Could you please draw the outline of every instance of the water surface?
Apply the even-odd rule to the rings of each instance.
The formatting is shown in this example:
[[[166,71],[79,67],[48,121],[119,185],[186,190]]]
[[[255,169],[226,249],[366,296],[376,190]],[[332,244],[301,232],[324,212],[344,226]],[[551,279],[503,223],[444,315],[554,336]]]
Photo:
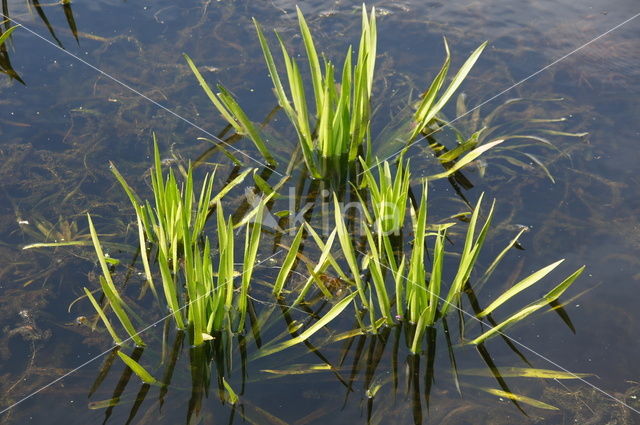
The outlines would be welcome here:
[[[84,213],[91,212],[102,234],[113,234],[114,242],[136,244],[131,211],[107,164],[112,160],[135,187],[144,192],[154,131],[167,158],[184,165],[205,153],[210,145],[196,138],[219,133],[224,127],[180,55],[188,52],[210,82],[224,82],[258,122],[275,106],[251,17],[298,45],[294,3],[287,1],[257,2],[141,2],[101,1],[63,5],[9,0],[9,15],[50,42],[18,28],[7,51],[15,78],[2,75],[0,110],[0,255],[1,397],[3,409],[111,347],[108,336],[74,324],[76,317],[94,314],[86,301],[69,306],[82,292],[82,286],[95,286],[97,269],[90,248],[22,251],[24,244],[88,234]],[[481,107],[483,117],[511,98],[532,99],[496,118],[515,132],[522,118],[567,118],[553,129],[589,135],[581,137],[549,135],[557,151],[534,146],[525,150],[545,163],[555,183],[526,157],[513,154],[529,168],[496,155],[486,156],[486,170],[467,172],[473,187],[461,193],[474,203],[482,192],[497,199],[496,225],[482,261],[488,263],[513,236],[518,224],[531,228],[520,241],[525,250],[513,253],[479,295],[485,304],[520,277],[563,257],[562,275],[586,263],[587,271],[563,299],[570,326],[552,311],[537,315],[506,332],[533,351],[517,350],[536,368],[555,368],[545,358],[571,371],[596,375],[588,381],[638,409],[638,294],[640,234],[637,173],[639,136],[640,18],[631,21],[524,82],[518,83],[640,12],[632,0],[570,2],[565,0],[519,2],[487,0],[475,2],[378,2],[379,48],[376,132],[381,130],[436,74],[444,55],[442,36],[448,37],[455,69],[481,41],[491,42],[462,88],[470,108],[509,90]],[[250,422],[265,423],[399,423],[640,423],[638,415],[581,382],[508,381],[511,390],[557,405],[561,411],[546,411],[525,405],[526,417],[514,404],[476,389],[480,386],[497,387],[493,378],[465,377],[461,397],[451,377],[444,331],[436,328],[431,353],[410,357],[400,335],[363,336],[348,343],[320,344],[319,352],[302,345],[272,356],[244,362],[236,346],[227,372],[233,388],[244,388],[241,405],[234,409],[217,394],[219,370],[201,372],[213,380],[208,395],[193,387],[193,357],[215,358],[214,365],[225,364],[212,353],[197,353],[171,329],[167,330],[165,354],[177,353],[174,377],[165,397],[161,388],[144,388],[117,359],[108,369],[108,354],[1,415],[5,423],[176,423]],[[358,43],[359,11],[352,3],[311,1],[300,4],[323,51],[338,62],[350,43]],[[447,181],[431,184],[430,209],[435,219],[460,211],[464,204]],[[259,312],[274,309],[266,340],[285,330],[287,319],[262,287],[254,294]],[[266,371],[290,364],[316,364],[328,360],[338,371],[275,378]],[[499,338],[487,343],[490,360],[500,366],[526,366],[521,357]],[[164,369],[161,350],[162,326],[148,331],[155,344],[140,355],[141,362],[159,375]],[[465,346],[456,348],[459,369],[486,368],[487,355]],[[425,145],[411,149],[415,176],[432,174],[434,164]],[[198,129],[81,62],[80,58],[202,128]],[[225,179],[234,169],[229,159],[219,153],[206,158]],[[292,134],[282,130],[282,139],[273,142],[279,155],[290,153]],[[242,188],[230,196],[228,210],[242,212]],[[335,333],[353,328],[351,315],[334,324]],[[241,139],[233,146],[259,159],[250,143]],[[374,381],[383,385],[371,403],[365,393]],[[261,251],[263,259],[276,250],[272,234]],[[111,254],[129,262],[135,253],[122,249]],[[264,267],[259,278],[268,282],[276,272]],[[98,403],[119,396],[111,409]],[[309,186],[297,172],[291,183]],[[454,101],[445,112],[449,119],[456,115]],[[132,286],[142,284],[135,274],[126,277]],[[248,341],[248,357],[256,350],[255,341]],[[266,173],[269,183],[276,183],[278,175]],[[328,307],[321,301],[313,307],[325,312]],[[274,121],[273,128],[284,128],[281,118]],[[514,308],[529,301],[525,298],[514,301]],[[436,372],[427,380],[431,360]],[[155,319],[151,306],[144,319]],[[261,167],[245,157],[246,166]],[[284,199],[274,209],[288,208]],[[464,117],[456,125],[472,125]]]

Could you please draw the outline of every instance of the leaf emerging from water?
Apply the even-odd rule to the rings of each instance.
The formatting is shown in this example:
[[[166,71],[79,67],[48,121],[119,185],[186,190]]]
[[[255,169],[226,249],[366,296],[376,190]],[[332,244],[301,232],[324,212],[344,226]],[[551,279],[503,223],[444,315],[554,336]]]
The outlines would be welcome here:
[[[568,288],[581,274],[584,270],[586,266],[583,266],[577,270],[537,301],[525,307],[502,322],[491,328],[480,336],[470,342],[470,344],[479,344],[498,333],[500,333],[502,329],[523,319],[538,310],[559,298]]]
[[[357,292],[354,292],[341,300],[332,307],[322,318],[312,325],[299,335],[289,340],[276,345],[276,346],[269,348],[267,347],[257,353],[257,357],[262,357],[273,354],[295,345],[304,341],[309,338],[334,319],[341,314],[344,309],[348,306],[357,294]]]
[[[132,369],[135,374],[146,384],[155,384],[159,382],[143,367],[136,361],[132,358],[122,352],[118,351],[118,355],[128,367]]]
[[[89,402],[87,407],[91,410],[95,410],[107,408],[116,406],[120,404],[120,400],[119,396],[114,398],[104,400]]]
[[[508,300],[523,291],[543,278],[565,260],[560,260],[543,268],[528,276],[507,290],[495,300],[490,305],[477,315],[478,317],[482,317],[486,316]]]
[[[229,402],[232,404],[236,404],[238,402],[239,398],[238,396],[232,388],[228,383],[226,379],[223,377],[222,379],[224,387],[227,393],[229,398]]]
[[[10,28],[1,35],[0,36],[0,45],[4,44],[9,37],[10,37],[12,32],[16,30],[17,28],[21,26],[22,25],[15,25]]]
[[[499,375],[504,378],[515,377],[531,378],[552,379],[579,379],[588,377],[594,375],[587,373],[575,373],[545,369],[510,367],[505,367],[497,369]],[[494,377],[495,375],[491,369],[485,368],[480,368],[476,369],[470,369],[457,371],[459,374],[463,375],[489,377]]]
[[[541,409],[550,410],[560,410],[556,407],[530,397],[525,396],[516,394],[498,389],[492,388],[479,387],[481,390],[497,396],[507,398],[516,401],[524,403]]]
[[[260,371],[267,373],[278,375],[298,375],[315,373],[333,370],[330,364],[294,364],[281,369],[263,369]]]
[[[492,148],[502,143],[505,140],[497,140],[492,142],[487,143],[472,150],[459,160],[456,164],[446,171],[441,173],[436,174],[428,177],[430,180],[444,178],[449,176],[459,170],[473,161],[477,158],[482,154]]]

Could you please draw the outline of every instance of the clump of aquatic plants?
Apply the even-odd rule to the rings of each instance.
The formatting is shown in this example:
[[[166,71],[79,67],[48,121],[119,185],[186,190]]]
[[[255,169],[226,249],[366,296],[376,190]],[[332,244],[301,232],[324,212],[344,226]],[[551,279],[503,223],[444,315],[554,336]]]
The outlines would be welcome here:
[[[158,147],[154,142],[155,165],[151,177],[155,204],[141,202],[112,163],[111,169],[129,197],[136,212],[139,237],[139,250],[147,283],[154,295],[158,298],[153,276],[159,274],[165,303],[179,329],[191,328],[193,332],[193,344],[199,345],[213,333],[226,329],[236,332],[243,332],[247,309],[246,299],[255,261],[261,233],[261,213],[263,204],[259,205],[254,213],[256,218],[245,225],[246,236],[243,263],[243,271],[239,277],[235,270],[234,235],[235,226],[231,217],[225,218],[220,199],[235,186],[240,183],[251,170],[243,172],[214,195],[213,190],[214,173],[204,177],[199,196],[195,197],[193,170],[189,167],[184,182],[180,185],[172,170],[164,178]],[[101,287],[110,305],[129,336],[138,344],[142,343],[126,313],[126,304],[114,284],[103,252],[90,217],[89,222],[93,243],[102,271],[100,279]],[[211,244],[208,237],[203,233],[207,217],[216,209],[218,262],[214,264]],[[112,336],[117,343],[121,341],[104,313],[103,308],[95,300],[89,290],[85,288],[86,293]],[[155,263],[150,262],[151,247],[155,248]],[[157,265],[159,273],[153,273],[152,264]]]
[[[460,308],[460,300],[467,286],[488,232],[493,214],[493,204],[484,223],[478,230],[482,198],[480,198],[470,218],[463,247],[460,253],[457,269],[447,291],[443,281],[444,247],[447,225],[435,231],[428,232],[427,215],[427,189],[425,184],[418,211],[414,211],[413,229],[415,237],[412,244],[412,251],[407,264],[408,273],[405,278],[402,267],[406,261],[403,255],[399,266],[388,248],[386,258],[381,255],[376,257],[372,254],[377,251],[372,248],[370,261],[390,271],[395,278],[396,296],[397,303],[396,310],[398,317],[406,317],[417,328],[411,347],[412,352],[417,353],[421,351],[422,336],[428,327],[432,326],[439,317],[444,317],[451,311]],[[470,342],[477,344],[496,334],[503,328],[520,320],[540,308],[557,299],[575,280],[583,272],[584,266],[568,277],[540,300],[518,312]],[[512,297],[540,280],[558,266],[563,261],[558,261],[528,276],[498,297],[487,309],[478,315],[479,318],[485,316]],[[426,257],[426,237],[435,236],[431,272],[427,275],[424,262]],[[377,242],[379,251],[391,244],[383,234],[378,240],[368,239],[370,245]]]
[[[324,339],[328,342],[369,335],[385,336],[392,329],[405,329],[408,350],[418,359],[425,345],[432,351],[435,326],[446,322],[447,314],[461,307],[461,299],[472,287],[471,278],[492,221],[494,205],[482,221],[482,196],[472,210],[455,269],[448,272],[446,242],[453,223],[430,224],[427,218],[427,181],[420,184],[421,198],[408,206],[399,188],[409,184],[411,174],[408,165],[401,161],[394,177],[388,164],[380,165],[378,177],[371,173],[364,179],[366,187],[387,188],[371,199],[399,198],[403,210],[392,223],[401,229],[409,225],[413,239],[404,243],[393,234],[377,230],[372,217],[359,242],[349,230],[336,193],[333,198],[335,227],[324,240],[309,222],[299,228],[292,240],[273,284],[272,292],[288,324],[287,331],[265,343],[259,342],[258,334],[273,324],[268,319],[271,309],[252,321],[252,330],[258,349],[242,362],[255,360],[303,343],[314,352],[318,349],[308,341],[341,316],[351,305],[355,307],[356,329]],[[210,382],[212,356],[206,355],[207,350],[220,349],[229,355],[231,348],[228,338],[237,333],[241,339],[248,310],[251,277],[262,230],[260,223],[264,201],[247,215],[255,221],[245,219],[244,254],[240,273],[236,272],[234,249],[238,244],[232,219],[225,219],[219,198],[231,188],[224,188],[214,196],[211,177],[205,177],[199,197],[195,196],[192,169],[187,169],[181,186],[172,171],[163,176],[157,146],[152,177],[155,205],[141,202],[114,167],[113,171],[129,195],[136,210],[142,262],[150,289],[154,287],[153,276],[160,275],[166,305],[172,313],[170,320],[189,335],[194,348],[191,354],[193,393],[199,401]],[[490,317],[509,300],[542,279],[559,265],[558,261],[526,277],[475,313],[474,320],[489,320],[490,330],[469,339],[460,333],[464,341],[482,351],[485,340],[558,299],[583,271],[581,267],[538,300],[497,322]],[[109,260],[102,251],[93,224],[89,218],[90,231],[102,272],[100,284],[107,302],[100,304],[89,290],[85,291],[114,340],[122,342],[105,309],[111,308],[122,327],[140,347],[143,343],[132,323],[136,321],[135,311],[126,302],[110,275]],[[553,406],[511,392],[500,375],[570,378],[560,372],[521,368],[493,373],[501,384],[501,389],[484,387],[478,389],[523,403],[549,409]],[[132,355],[118,354],[125,364],[147,385],[168,386],[168,377],[157,378],[138,362],[135,349]],[[321,316],[309,310],[307,295],[315,284],[326,300],[334,300],[329,310]],[[240,398],[228,381],[227,372],[218,370],[221,399],[234,405]],[[217,249],[213,248],[200,223],[215,208]],[[302,285],[288,289],[295,262],[305,262],[308,276]],[[307,235],[319,248],[319,259],[314,262],[301,252]],[[334,291],[323,277],[330,269],[339,276],[346,290]],[[384,382],[369,379],[365,385],[370,399],[377,397]],[[486,280],[512,245],[513,241],[494,260],[479,281]],[[306,309],[304,323],[286,318],[294,309]],[[460,385],[451,343],[449,348],[456,384]],[[290,305],[283,303],[286,293],[296,298]],[[321,356],[327,371],[335,367]],[[406,208],[412,220],[406,224]],[[239,349],[246,350],[244,339]],[[155,262],[151,261],[153,252],[155,247]]]
[[[341,77],[336,76],[336,66],[325,57],[322,66],[309,28],[301,11],[297,7],[297,15],[311,77],[315,114],[309,106],[300,68],[294,56],[289,54],[282,38],[276,33],[282,53],[288,84],[289,94],[285,89],[267,40],[258,22],[253,20],[278,102],[296,131],[307,169],[314,178],[325,178],[333,166],[339,166],[336,160],[342,158],[353,164],[360,154],[369,163],[372,151],[370,127],[372,116],[371,104],[377,48],[377,29],[374,7],[369,14],[363,4],[361,33],[356,63],[352,64],[352,47],[348,48],[343,64]],[[466,77],[486,46],[486,42],[479,46],[468,58],[443,92],[450,65],[450,51],[445,38],[446,58],[438,74],[417,103],[407,134],[400,135],[404,145],[414,140],[424,130],[432,127],[438,115]],[[200,84],[218,111],[238,134],[249,137],[266,160],[274,166],[275,161],[258,129],[226,88],[218,83],[218,94],[212,91],[191,59],[185,55],[186,60]]]
[[[470,284],[471,278],[491,224],[494,208],[493,203],[484,222],[480,223],[482,195],[471,213],[461,252],[456,253],[459,259],[455,269],[447,275],[445,265],[447,230],[456,224],[430,225],[427,220],[427,186],[426,181],[421,185],[422,196],[415,206],[410,207],[412,238],[408,252],[392,234],[381,232],[373,233],[368,226],[362,226],[364,242],[357,246],[345,222],[344,212],[334,194],[334,215],[335,227],[324,244],[307,224],[322,253],[315,269],[310,270],[310,276],[295,300],[294,306],[302,301],[310,286],[315,282],[324,294],[330,294],[317,274],[324,273],[330,267],[344,280],[354,285],[362,311],[370,317],[367,324],[364,316],[358,316],[361,329],[366,332],[378,332],[381,326],[395,326],[398,320],[405,320],[416,328],[410,346],[411,352],[418,353],[422,350],[424,332],[451,311],[461,309],[461,298]],[[558,299],[584,270],[584,265],[538,300],[509,316],[500,323],[494,323],[489,330],[469,341],[472,344],[478,344],[499,333],[508,326],[518,322],[534,312]],[[505,302],[539,281],[556,268],[562,259],[529,275],[499,296],[486,308],[475,316],[479,320],[488,316]],[[295,238],[281,273],[285,275],[289,272],[300,242],[300,232]],[[365,180],[376,188],[390,183],[390,173],[383,167],[377,183],[370,174]],[[344,259],[350,273],[344,272],[330,248],[336,236],[339,242],[341,255]],[[480,280],[487,279],[504,256],[505,252],[513,246],[513,240],[506,249],[497,256]],[[400,164],[400,178],[395,184],[402,186],[402,181],[409,179],[409,171]],[[405,202],[398,205],[403,209],[394,216],[400,218],[399,228],[404,226]],[[283,279],[282,274],[278,279],[274,293],[280,296]],[[433,247],[428,251],[430,237],[434,239]],[[427,266],[427,260],[431,256],[430,272]],[[452,276],[448,286],[445,279],[448,275]],[[373,199],[381,199],[382,195],[372,195]]]
[[[238,337],[245,383],[246,339],[253,337],[259,350],[250,357],[254,360],[303,343],[325,363],[307,369],[338,371],[307,342],[353,306],[357,329],[323,339],[330,342],[357,336],[376,338],[386,344],[390,330],[407,330],[407,347],[412,355],[408,375],[417,375],[417,363],[425,345],[432,351],[436,324],[445,323],[450,312],[461,309],[462,297],[474,289],[472,277],[493,218],[494,204],[485,216],[481,197],[470,213],[461,251],[454,253],[445,249],[453,223],[431,224],[428,219],[426,180],[420,183],[421,197],[409,206],[411,176],[409,163],[400,156],[393,174],[391,163],[372,161],[370,128],[372,87],[376,53],[375,11],[363,8],[362,31],[357,62],[353,67],[349,47],[340,79],[333,64],[325,59],[323,72],[308,26],[298,9],[298,19],[310,67],[316,114],[309,112],[299,67],[278,35],[291,93],[285,91],[261,27],[254,22],[279,103],[296,129],[307,168],[313,177],[324,177],[331,160],[344,157],[361,162],[363,179],[356,188],[367,222],[358,239],[346,221],[337,193],[333,193],[334,227],[325,240],[310,223],[304,223],[296,232],[271,287],[275,302],[259,317],[252,317],[249,296],[263,230],[261,221],[267,199],[278,194],[259,175],[253,179],[266,195],[239,223],[224,214],[222,198],[254,170],[246,170],[215,192],[215,173],[205,175],[198,191],[191,165],[178,175],[171,169],[164,175],[158,147],[154,142],[154,166],[151,173],[152,201],[142,201],[112,163],[113,173],[129,197],[136,214],[138,252],[146,284],[159,304],[170,312],[164,326],[174,325],[177,329],[171,360],[155,362],[166,368],[159,380],[138,361],[145,343],[134,323],[142,322],[133,303],[129,302],[112,274],[115,261],[105,253],[91,217],[87,215],[89,235],[68,245],[93,245],[101,272],[98,283],[104,296],[99,300],[94,291],[83,289],[114,342],[121,346],[125,340],[110,316],[110,309],[127,336],[137,345],[130,355],[114,350],[128,368],[115,391],[122,391],[133,371],[144,383],[128,419],[132,420],[150,385],[161,386],[160,406],[170,382],[185,334],[190,336],[190,370],[193,390],[188,414],[197,413],[210,384],[213,365],[219,368],[218,387],[222,399],[234,406],[242,397],[230,386],[226,368],[231,361],[231,339]],[[489,322],[489,330],[469,338],[461,331],[463,341],[483,352],[483,342],[558,299],[585,269],[580,267],[542,297],[496,323],[491,317],[507,302],[544,278],[560,265],[562,259],[527,276],[474,313],[473,320]],[[401,138],[403,145],[438,130],[442,122],[438,115],[470,71],[485,45],[476,49],[441,95],[450,65],[449,49],[445,39],[446,60],[436,78],[418,102],[409,132]],[[249,119],[229,92],[220,85],[218,94],[212,92],[189,57],[187,61],[213,103],[238,134],[247,135],[270,164],[276,163],[259,130]],[[450,176],[505,139],[484,139],[490,130],[480,129],[467,138],[457,131],[458,146],[438,157],[447,170],[429,178],[434,179]],[[531,368],[493,368],[455,372],[460,374],[505,377],[572,379],[579,375]],[[289,327],[277,337],[263,345],[258,334],[269,327],[268,315],[279,306]],[[374,358],[380,350],[368,350],[366,394],[371,401],[386,382],[370,379],[380,358]],[[308,308],[307,293],[316,285],[330,309],[322,316]],[[553,407],[503,389],[480,388],[495,395],[545,408]],[[305,262],[304,284],[287,290],[297,262]],[[302,252],[308,235],[317,246],[320,258],[315,262]],[[486,281],[518,236],[490,264],[478,282]],[[325,275],[331,268],[343,287],[332,288]],[[288,319],[289,315],[296,307],[306,314],[304,323]],[[450,271],[445,257],[453,253],[458,261]],[[214,215],[215,232],[208,235],[204,228]],[[102,406],[112,407],[121,401],[117,393]],[[412,240],[402,241],[402,229],[409,228]],[[295,298],[290,306],[281,303],[288,292]],[[252,324],[252,335],[244,335],[248,315]],[[288,371],[301,372],[300,365],[290,365]],[[65,242],[32,246],[62,246]],[[447,331],[451,359],[456,367]],[[215,350],[223,351],[222,357],[211,354]],[[239,247],[243,252],[241,259],[236,255]]]
[[[142,202],[112,163],[110,168],[127,194],[136,212],[140,256],[147,285],[161,304],[165,305],[178,328],[191,331],[192,343],[197,346],[212,338],[212,334],[221,332],[244,333],[247,316],[248,298],[262,232],[262,218],[264,205],[274,193],[265,197],[237,224],[231,217],[225,218],[221,201],[222,197],[242,181],[251,170],[246,170],[228,183],[214,195],[213,190],[214,173],[204,177],[199,196],[195,196],[193,171],[191,165],[186,172],[183,183],[179,184],[172,169],[163,177],[158,144],[154,142],[154,166],[150,175],[155,203]],[[102,273],[99,279],[107,303],[101,305],[86,287],[85,292],[114,341],[119,344],[123,341],[108,318],[105,309],[108,304],[128,335],[137,345],[144,345],[129,316],[136,313],[127,304],[113,281],[109,267],[111,260],[104,253],[90,216],[88,216],[91,237]],[[296,339],[274,345],[269,352],[275,352],[305,340],[342,312],[353,297],[349,295],[326,314],[318,323],[311,326]],[[214,209],[216,218],[216,250],[204,232],[205,223]],[[241,266],[238,271],[235,250],[237,246],[244,247]],[[159,297],[154,280],[156,275],[160,276],[163,300]],[[235,229],[241,226],[245,228],[245,239],[238,241]],[[328,242],[325,257],[332,245]],[[292,261],[288,258],[283,269]],[[155,251],[155,262],[150,256]],[[279,280],[284,283],[284,272]]]
[[[286,316],[296,308],[308,308],[307,296],[314,285],[332,306],[322,317],[310,312],[305,324],[287,320],[286,341],[277,337],[259,347],[250,359],[254,360],[305,342],[353,306],[357,328],[327,340],[333,341],[360,335],[384,335],[392,328],[407,330],[407,349],[417,358],[426,345],[432,349],[434,326],[445,321],[451,311],[462,311],[462,297],[474,288],[472,277],[493,218],[494,203],[483,220],[482,198],[472,207],[461,250],[454,255],[445,248],[454,223],[432,224],[427,219],[427,180],[420,183],[421,198],[409,204],[411,176],[409,163],[400,156],[393,174],[390,162],[373,159],[371,138],[372,98],[377,42],[375,11],[363,7],[361,36],[355,63],[349,46],[339,77],[332,61],[321,62],[304,16],[296,10],[311,77],[312,101],[309,108],[299,65],[277,32],[288,84],[287,92],[265,36],[258,22],[253,20],[278,102],[295,129],[308,172],[315,178],[325,178],[336,161],[361,162],[363,179],[355,186],[366,220],[358,239],[346,221],[337,193],[333,192],[334,227],[325,240],[306,222],[297,230],[272,285],[272,294]],[[239,223],[225,216],[220,200],[252,171],[247,169],[214,195],[214,173],[204,177],[200,190],[196,190],[191,166],[178,177],[171,170],[164,176],[158,148],[154,143],[154,166],[151,173],[152,201],[141,201],[112,163],[112,171],[130,199],[136,213],[140,257],[147,285],[158,301],[168,309],[179,332],[188,332],[198,354],[192,360],[203,373],[192,378],[207,388],[212,358],[202,359],[202,352],[216,345],[213,335],[243,338],[250,303],[249,296],[262,230],[264,199]],[[403,149],[421,136],[438,149],[430,136],[444,125],[440,112],[459,88],[487,44],[476,49],[445,88],[450,65],[449,47],[445,39],[446,60],[434,80],[415,105],[415,111],[397,139]],[[462,341],[480,347],[488,339],[558,299],[584,271],[582,266],[537,300],[496,322],[491,316],[508,301],[538,282],[558,267],[562,259],[525,277],[472,316],[476,322],[489,321],[489,329],[472,338],[461,333]],[[145,345],[133,324],[138,318],[111,277],[110,260],[103,252],[92,219],[88,217],[91,238],[102,273],[99,280],[104,297],[101,303],[87,287],[84,291],[116,344],[124,342],[108,315],[110,308],[127,335],[140,347]],[[218,84],[218,94],[212,91],[188,55],[187,62],[213,104],[238,135],[249,137],[270,166],[277,163],[261,133],[228,90]],[[467,137],[454,128],[458,144],[453,150],[439,152],[438,157],[446,171],[428,177],[434,179],[449,177],[507,138],[488,138],[495,129],[480,128]],[[147,385],[162,384],[130,355],[117,354]],[[286,287],[300,260],[307,266],[303,283],[291,289]],[[239,400],[222,372],[218,388],[233,405]],[[301,252],[308,235],[320,251],[316,262]],[[485,282],[517,238],[496,257],[478,281]],[[213,244],[205,233],[206,221],[215,214],[216,240]],[[278,195],[260,176],[253,177],[268,198]],[[339,291],[331,287],[325,276],[331,270],[344,285]],[[526,402],[503,387],[487,392]],[[382,384],[369,383],[366,394],[373,399]],[[238,272],[235,252],[238,247],[244,248]],[[537,375],[562,379],[562,374],[537,371]],[[515,376],[531,374],[533,369],[512,369]],[[256,333],[265,322],[265,317],[252,321]],[[235,228],[245,226],[244,238],[238,241]],[[412,240],[404,241],[401,232],[407,227]],[[452,270],[447,267],[455,261],[444,259],[451,254],[457,259]],[[154,282],[160,277],[163,300]],[[282,303],[288,293],[293,299],[289,306]],[[510,139],[524,139],[525,135],[511,135]]]

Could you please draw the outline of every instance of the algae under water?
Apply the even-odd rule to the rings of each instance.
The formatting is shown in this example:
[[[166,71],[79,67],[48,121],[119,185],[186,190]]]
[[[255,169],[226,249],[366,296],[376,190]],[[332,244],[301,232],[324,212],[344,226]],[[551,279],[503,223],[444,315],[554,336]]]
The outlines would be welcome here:
[[[256,317],[269,324],[258,337],[249,330],[243,340],[221,341],[196,350],[173,327],[149,329],[145,351],[122,348],[160,381],[173,372],[169,387],[146,386],[111,352],[0,416],[2,423],[180,423],[184,422],[319,423],[407,423],[640,423],[637,414],[578,381],[543,381],[509,377],[508,367],[552,368],[536,355],[493,338],[482,350],[453,346],[463,399],[451,375],[449,341],[461,332],[455,319],[429,333],[428,351],[415,357],[407,351],[404,329],[390,329],[388,334],[360,335],[329,344],[336,334],[354,329],[353,315],[346,315],[310,342],[267,357],[252,358],[257,346],[287,333],[298,320],[324,314],[332,304],[320,295],[312,305],[291,312],[273,303],[267,284],[252,294]],[[139,193],[149,193],[146,178],[152,152],[151,133],[158,133],[166,163],[185,168],[192,159],[203,172],[218,164],[218,187],[242,171],[223,152],[196,138],[208,136],[19,28],[2,56],[24,83],[3,75],[0,106],[0,258],[0,329],[0,397],[3,409],[110,347],[112,339],[104,332],[92,332],[83,319],[94,315],[87,300],[69,305],[82,294],[82,286],[97,288],[99,271],[89,244],[44,250],[22,250],[23,245],[58,240],[90,241],[85,212],[90,212],[110,256],[125,264],[114,278],[135,301],[145,277],[134,248],[138,237],[130,206],[107,166],[112,160]],[[558,151],[535,145],[522,148],[545,165],[555,182],[531,158],[508,151],[485,157],[459,175],[430,185],[429,203],[434,224],[463,211],[483,193],[499,202],[483,263],[485,267],[524,225],[528,229],[519,242],[524,251],[513,250],[477,295],[484,306],[523,276],[558,258],[566,258],[566,273],[585,263],[589,269],[562,302],[564,310],[549,311],[506,331],[508,335],[569,370],[598,375],[587,379],[637,410],[638,382],[638,259],[638,150],[638,83],[639,20],[631,22],[480,108],[479,122],[511,98],[528,100],[496,114],[494,122],[515,133],[527,129],[524,120],[567,118],[556,126],[539,123],[528,128],[590,134],[580,138],[544,133]],[[224,123],[198,88],[180,54],[187,51],[210,81],[223,81],[254,117],[268,116],[274,105],[251,17],[296,43],[295,3],[283,0],[268,2],[116,2],[47,4],[12,0],[4,13],[210,132],[225,138]],[[438,70],[443,55],[441,36],[445,34],[460,61],[487,38],[491,42],[462,88],[468,110],[639,12],[633,0],[589,1],[576,5],[560,0],[515,4],[501,0],[474,3],[407,1],[369,3],[378,10],[379,47],[376,114],[394,117]],[[329,56],[343,55],[345,40],[357,44],[360,11],[348,3],[311,1],[300,5],[319,44]],[[276,224],[284,230],[293,225],[277,213],[291,208],[311,222],[322,223],[320,208],[303,208],[323,196],[321,184],[295,174],[271,208]],[[425,143],[409,150],[413,175],[432,174],[438,164],[432,147]],[[511,391],[559,407],[557,412],[519,402],[527,417],[504,394],[483,392],[480,387],[501,389],[491,363]],[[239,221],[252,207],[242,186],[228,195],[226,211]],[[265,230],[259,262],[290,242],[275,230]],[[268,261],[254,271],[259,281],[273,282],[279,264]],[[286,133],[282,143],[271,141],[278,155],[290,155],[294,135]],[[467,132],[478,130],[473,113],[453,124]],[[154,321],[156,312],[142,300],[138,312],[147,324]],[[231,137],[228,142],[254,156],[254,149],[249,141]],[[451,130],[438,135],[437,142],[451,149],[456,134]],[[266,167],[257,174],[272,186],[281,178]],[[459,114],[453,101],[444,114],[451,119]],[[267,124],[277,130],[283,127],[277,114]],[[258,192],[259,180],[247,180],[246,189]],[[464,371],[489,370],[489,376],[464,375]],[[324,278],[340,290],[339,276]],[[225,383],[239,396],[234,405]],[[316,259],[319,253],[309,248],[304,254]]]

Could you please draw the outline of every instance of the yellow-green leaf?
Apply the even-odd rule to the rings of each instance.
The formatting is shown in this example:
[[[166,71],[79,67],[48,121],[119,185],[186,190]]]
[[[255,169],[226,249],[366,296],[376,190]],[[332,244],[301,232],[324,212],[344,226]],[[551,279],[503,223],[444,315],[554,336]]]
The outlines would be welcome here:
[[[481,387],[478,389],[480,389],[491,394],[527,404],[541,409],[550,410],[560,410],[556,407],[548,404],[538,400],[526,396],[520,395],[498,389]]]
[[[159,382],[136,361],[132,358],[118,350],[117,354],[124,362],[128,367],[132,369],[135,374],[145,383],[150,384],[154,384]]]
[[[483,317],[489,314],[505,302],[514,296],[537,282],[544,277],[565,260],[562,259],[543,268],[528,276],[508,289],[481,312],[476,317]]]
[[[306,340],[342,313],[342,312],[351,302],[358,293],[354,292],[341,300],[337,303],[319,320],[312,325],[299,335],[289,340],[276,345],[275,347],[269,348],[265,348],[258,353],[257,357],[263,357],[278,352],[302,342]]]
[[[231,404],[235,404],[238,402],[239,398],[238,396],[232,388],[228,383],[224,377],[221,379],[223,380],[223,384],[227,393],[229,397],[229,401]]]
[[[459,170],[473,161],[477,158],[482,154],[492,148],[502,143],[505,140],[496,140],[496,141],[484,144],[471,151],[463,157],[452,167],[446,171],[438,174],[433,175],[428,177],[430,179],[438,179],[447,177]]]
[[[260,371],[267,373],[279,375],[298,375],[314,373],[333,370],[330,364],[293,364],[281,369],[263,369]]]
[[[510,367],[505,367],[503,368],[498,368],[497,374],[504,378],[515,377],[530,378],[553,379],[559,379],[563,380],[568,379],[579,379],[593,376],[593,374],[583,373],[575,373],[545,369]],[[488,377],[495,377],[496,373],[488,368],[479,368],[477,369],[470,369],[457,371],[461,375],[477,376]]]

